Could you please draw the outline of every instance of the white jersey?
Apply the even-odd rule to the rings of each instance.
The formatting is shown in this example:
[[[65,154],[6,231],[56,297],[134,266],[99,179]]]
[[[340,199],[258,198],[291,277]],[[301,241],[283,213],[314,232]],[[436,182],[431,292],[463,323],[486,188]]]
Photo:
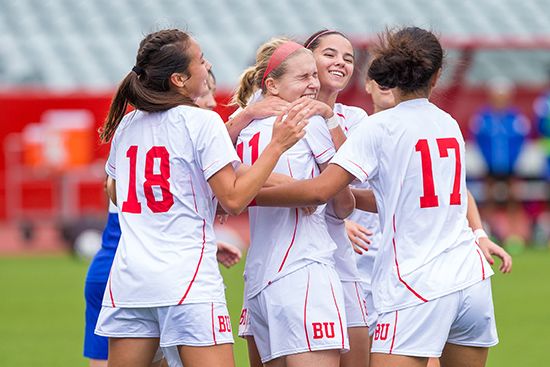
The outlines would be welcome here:
[[[378,214],[355,209],[348,219],[361,225],[371,231],[372,235],[369,238],[371,242],[368,246],[369,250],[365,251],[361,254],[357,254],[353,251],[351,251],[352,256],[354,257],[359,280],[363,283],[363,286],[369,288],[365,291],[370,291],[371,277],[374,264],[374,259],[382,237]],[[365,123],[368,117],[365,111],[360,108],[344,105],[337,103],[333,111],[341,118],[342,127],[347,137],[352,136],[354,131],[359,124]],[[351,186],[361,189],[372,189],[371,185],[367,181],[362,183],[356,183]],[[340,275],[341,272],[338,259],[335,264]],[[327,222],[329,221],[327,216]]]
[[[318,207],[317,212],[305,216],[299,208],[267,207],[249,207],[251,244],[247,254],[245,270],[245,279],[248,299],[252,298],[272,282],[315,261],[322,263],[333,265],[333,253],[336,246],[328,234],[325,219],[325,205]],[[299,179],[311,178],[319,174],[318,165],[329,161],[334,154],[334,148],[324,119],[316,116],[309,119],[305,137],[282,155],[273,171]],[[275,116],[251,122],[240,134],[238,139],[237,150],[244,163],[252,164],[270,141]]]
[[[166,111],[154,113],[135,111],[125,116],[115,133],[106,167],[107,174],[116,180],[116,189],[122,237],[113,264],[102,306],[115,307],[152,307],[201,302],[225,302],[223,283],[216,260],[216,246],[213,225],[216,208],[216,201],[207,180],[226,165],[239,161],[222,120],[215,112],[187,106],[179,106]]]
[[[344,221],[334,216],[329,207],[326,214],[326,220],[329,233],[337,246],[334,256],[335,260],[335,267],[339,276],[342,281],[357,281],[361,280],[355,261],[355,254],[346,232]],[[347,137],[355,128],[367,118],[366,112],[360,108],[336,103],[333,110],[338,117],[339,124]]]
[[[366,228],[373,233],[369,236],[370,244],[368,244],[368,251],[365,251],[361,254],[354,254],[356,263],[358,269],[360,280],[366,288],[365,291],[370,291],[370,286],[372,279],[372,272],[376,255],[382,239],[382,234],[380,226],[380,222],[378,214],[355,209],[348,219]],[[363,183],[354,185],[354,187],[362,189],[372,189],[372,186],[367,181]]]
[[[453,118],[425,99],[416,99],[401,103],[393,108],[369,117],[368,121],[357,128],[355,132],[340,149],[331,162],[342,167],[363,182],[368,179],[374,188],[383,236],[381,245],[374,264],[372,283],[374,302],[379,313],[388,312],[425,302],[465,288],[490,276],[493,272],[476,244],[475,239],[466,219],[467,201],[464,160],[465,146],[458,124]]]

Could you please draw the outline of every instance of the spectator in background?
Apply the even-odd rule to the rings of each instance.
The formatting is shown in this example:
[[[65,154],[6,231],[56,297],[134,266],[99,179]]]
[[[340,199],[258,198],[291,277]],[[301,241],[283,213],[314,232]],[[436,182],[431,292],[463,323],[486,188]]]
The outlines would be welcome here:
[[[538,129],[540,146],[546,158],[546,162],[544,176],[548,184],[547,187],[547,198],[550,199],[550,89],[549,89],[538,97],[534,102],[533,106],[536,118],[536,125]],[[545,211],[537,217],[537,222],[535,226],[535,242],[541,245],[550,245],[550,208],[548,205]],[[550,82],[550,64],[548,67],[548,79]]]
[[[550,178],[550,89],[542,95],[538,97],[535,101],[533,106],[537,121],[538,132],[539,132],[541,139],[541,145],[545,153],[546,159],[547,165],[546,163],[545,177],[548,181]],[[550,75],[550,68],[549,73]]]
[[[517,190],[516,177],[517,177],[516,164],[521,153],[530,130],[529,120],[513,105],[514,87],[508,79],[499,78],[493,80],[488,84],[489,104],[481,109],[473,118],[471,122],[471,131],[486,163],[488,176],[485,194],[487,202],[485,217],[487,218],[494,234],[498,239],[506,244],[524,244],[529,237],[530,231],[530,221],[516,194]]]

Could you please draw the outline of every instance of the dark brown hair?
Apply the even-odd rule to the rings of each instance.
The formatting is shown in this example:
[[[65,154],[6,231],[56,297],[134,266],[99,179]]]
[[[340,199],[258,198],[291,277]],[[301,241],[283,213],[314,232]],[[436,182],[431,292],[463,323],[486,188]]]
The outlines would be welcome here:
[[[181,105],[195,105],[192,99],[170,88],[170,78],[173,73],[182,73],[190,77],[188,70],[191,59],[187,51],[190,37],[187,33],[177,29],[169,29],[152,33],[146,36],[140,43],[134,68],[121,82],[112,100],[109,112],[103,127],[99,130],[101,141],[106,142],[110,141],[115,131],[127,110],[128,104],[140,110],[151,112],[163,111]]]
[[[323,29],[313,34],[303,43],[304,47],[313,51],[318,47],[319,47],[320,41],[322,38],[328,35],[335,35],[333,34],[339,35],[351,42],[347,36],[342,33],[338,31],[325,29]]]
[[[416,27],[406,27],[396,31],[386,30],[380,37],[380,44],[374,50],[374,57],[368,70],[368,77],[375,80],[381,87],[392,88],[396,87],[407,93],[425,89],[429,87],[429,83],[434,74],[442,67],[444,54],[439,40],[432,32]]]

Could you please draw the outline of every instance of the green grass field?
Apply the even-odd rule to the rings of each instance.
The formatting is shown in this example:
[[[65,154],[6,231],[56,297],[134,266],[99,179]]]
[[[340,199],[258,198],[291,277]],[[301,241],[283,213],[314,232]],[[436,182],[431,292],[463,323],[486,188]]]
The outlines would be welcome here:
[[[45,257],[18,257],[0,258],[0,366],[78,367],[87,365],[81,354],[82,349],[84,310],[83,293],[83,283],[88,264],[67,256]],[[550,342],[550,252],[542,250],[536,251],[531,250],[514,257],[514,273],[504,276],[499,274],[493,277],[493,288],[500,342],[490,353],[488,366],[495,367],[520,366],[550,366],[550,357],[546,350]],[[242,298],[242,264],[234,268],[223,272],[228,289],[227,296],[235,334],[236,332]],[[244,342],[236,337],[235,352],[237,366],[247,366],[246,347]]]

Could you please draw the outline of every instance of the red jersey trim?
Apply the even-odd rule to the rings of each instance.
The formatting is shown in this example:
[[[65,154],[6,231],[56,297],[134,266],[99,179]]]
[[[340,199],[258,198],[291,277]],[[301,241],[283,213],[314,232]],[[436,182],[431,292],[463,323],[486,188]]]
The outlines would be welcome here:
[[[366,306],[364,310],[360,294],[359,293],[358,289],[357,282],[354,282],[357,297],[358,301],[360,307],[363,320],[366,326],[368,326],[367,319],[366,321],[365,314],[368,315],[366,308]]]
[[[392,342],[390,348],[389,354],[392,354],[395,340],[396,332],[397,323],[398,317],[398,311],[395,311],[394,329],[393,332],[392,338]]]
[[[192,279],[188,286],[188,287],[183,296],[177,305],[181,305],[184,301],[188,294],[195,280],[200,267],[202,261],[205,248],[205,232],[206,220],[203,219],[203,241],[202,245],[201,254],[195,271]]]
[[[368,173],[358,164],[353,161],[352,161],[349,159],[347,159],[349,162],[353,164],[357,167],[365,174],[367,178],[369,177]]]
[[[109,276],[109,292],[111,303],[113,308],[116,307],[113,296],[111,285],[111,276]]]
[[[485,274],[484,265],[482,257],[482,254],[481,254],[479,249],[476,249],[476,253],[477,252],[480,259],[482,274],[482,280],[486,279],[485,278]],[[475,243],[479,246],[477,242]]]
[[[208,166],[204,169],[203,168],[203,172],[207,171],[208,169],[212,167],[212,166],[218,162],[220,161],[218,160],[216,160],[213,162]]]
[[[331,281],[330,284],[330,285],[333,298],[335,306],[337,311],[340,328],[341,332],[342,348],[343,350],[345,345],[344,340],[344,333],[341,316],[340,311],[338,306],[337,301],[335,296],[333,286]]]
[[[217,343],[215,331],[214,313],[214,303],[211,303],[211,311],[212,329],[212,333],[214,345],[217,345]]]
[[[322,152],[317,155],[315,155],[315,158],[318,158],[322,156],[323,155],[333,147],[330,147],[326,149],[326,150]]]
[[[308,269],[308,277],[306,289],[304,305],[304,328],[307,345],[310,352],[312,351],[309,338],[307,326],[307,305],[309,289],[310,279],[310,274]]]
[[[296,217],[295,221],[295,225],[291,242],[287,249],[287,250],[284,257],[278,270],[280,273],[286,261],[290,251],[293,246],[294,243],[297,230],[298,223],[299,217],[299,213],[298,208],[295,208],[295,217]]]
[[[418,298],[424,302],[428,302],[428,300],[423,297],[418,293],[410,286],[408,284],[401,276],[400,273],[399,264],[397,259],[397,255],[395,237],[396,230],[395,219],[395,215],[393,215],[393,224],[394,236],[392,239],[394,253],[394,257],[396,268],[398,278],[401,283],[406,286],[406,288]]]
[[[290,176],[291,177],[293,178],[293,175],[289,159],[287,156],[287,164]]]

